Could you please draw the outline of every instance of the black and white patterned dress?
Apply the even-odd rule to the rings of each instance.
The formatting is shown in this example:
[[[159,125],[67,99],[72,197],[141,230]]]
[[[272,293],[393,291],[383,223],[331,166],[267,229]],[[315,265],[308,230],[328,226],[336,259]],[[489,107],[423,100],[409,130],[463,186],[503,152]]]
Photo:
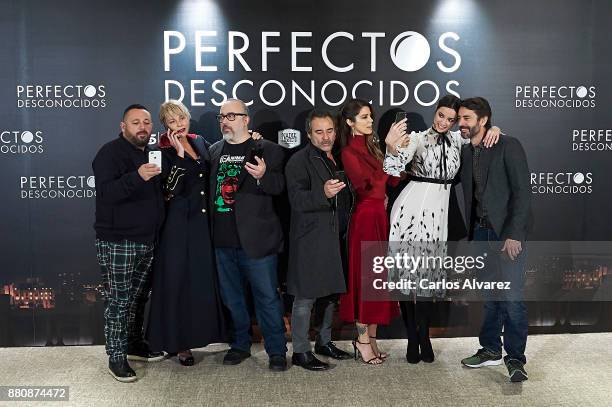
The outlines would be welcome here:
[[[405,169],[410,177],[420,178],[422,180],[411,180],[402,191],[392,207],[390,220],[389,255],[396,256],[396,254],[412,256],[446,256],[446,241],[448,234],[448,208],[452,181],[460,168],[460,154],[462,145],[469,143],[469,139],[463,139],[459,132],[451,132],[441,135],[431,128],[422,132],[410,134],[410,141],[407,147],[397,149],[397,156],[386,153],[382,169],[387,173],[398,177]],[[411,271],[407,268],[389,270],[393,280],[404,279],[416,282],[416,290],[401,290],[405,294],[415,294],[419,297],[442,297],[446,294],[444,288],[434,289],[421,287],[421,280],[426,279],[430,282],[439,282],[446,278],[445,269],[432,263],[428,266],[419,267]],[[448,181],[447,186],[442,183],[426,182],[423,178]],[[443,161],[443,151],[447,152]]]

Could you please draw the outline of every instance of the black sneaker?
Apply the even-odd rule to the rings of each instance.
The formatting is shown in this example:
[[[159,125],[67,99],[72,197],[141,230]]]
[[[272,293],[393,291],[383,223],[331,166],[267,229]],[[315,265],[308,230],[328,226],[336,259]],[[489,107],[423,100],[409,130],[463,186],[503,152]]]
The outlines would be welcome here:
[[[508,370],[511,382],[520,382],[528,380],[528,375],[524,368],[524,364],[520,361],[516,359],[509,359],[505,361],[505,363]]]
[[[483,348],[478,350],[476,354],[470,357],[463,359],[461,362],[463,365],[472,368],[477,368],[485,366],[494,366],[502,364],[503,360],[501,355],[490,351]]]
[[[154,352],[149,349],[147,345],[143,345],[128,350],[127,359],[131,361],[155,362],[163,360],[165,356],[164,352]]]
[[[248,352],[237,349],[231,348],[226,354],[223,360],[223,365],[236,365],[241,363],[252,355]]]
[[[269,358],[269,369],[273,371],[279,371],[277,372],[285,371],[288,369],[286,356],[284,355],[271,355]]]
[[[113,361],[109,360],[109,365],[108,369],[110,374],[117,380],[124,383],[133,382],[137,380],[136,374],[129,364],[126,359],[122,359],[118,361]]]

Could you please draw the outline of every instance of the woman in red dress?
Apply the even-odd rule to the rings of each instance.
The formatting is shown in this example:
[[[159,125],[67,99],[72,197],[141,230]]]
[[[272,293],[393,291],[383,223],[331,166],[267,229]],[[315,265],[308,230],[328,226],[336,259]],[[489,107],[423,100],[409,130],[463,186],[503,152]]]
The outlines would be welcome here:
[[[389,221],[386,209],[386,184],[397,185],[400,178],[391,177],[383,171],[383,163],[384,155],[378,144],[378,140],[373,131],[374,113],[372,107],[368,102],[353,98],[345,104],[340,113],[339,126],[342,162],[347,176],[356,192],[357,203],[350,222],[348,236],[348,251],[349,263],[347,293],[340,297],[340,318],[348,322],[355,322],[358,334],[357,338],[353,343],[355,354],[360,353],[363,361],[370,364],[381,364],[388,355],[379,351],[376,342],[377,324],[389,324],[390,320],[399,315],[399,307],[397,301],[366,301],[362,300],[361,241],[373,241],[386,242],[389,235]],[[402,133],[406,130],[405,121],[393,126],[391,131]],[[381,256],[387,255],[385,249],[381,247]]]

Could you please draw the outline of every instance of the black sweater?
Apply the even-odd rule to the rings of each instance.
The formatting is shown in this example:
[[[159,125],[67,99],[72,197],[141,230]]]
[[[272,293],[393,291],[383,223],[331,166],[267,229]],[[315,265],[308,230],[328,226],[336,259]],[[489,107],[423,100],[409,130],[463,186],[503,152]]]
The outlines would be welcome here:
[[[125,239],[140,243],[150,243],[154,242],[164,217],[164,203],[159,176],[155,176],[146,183],[138,173],[138,167],[148,162],[149,147],[145,147],[144,151],[136,148],[120,134],[119,138],[105,144],[98,152],[92,164],[96,182],[96,218],[94,226],[97,238],[108,241],[117,242]]]

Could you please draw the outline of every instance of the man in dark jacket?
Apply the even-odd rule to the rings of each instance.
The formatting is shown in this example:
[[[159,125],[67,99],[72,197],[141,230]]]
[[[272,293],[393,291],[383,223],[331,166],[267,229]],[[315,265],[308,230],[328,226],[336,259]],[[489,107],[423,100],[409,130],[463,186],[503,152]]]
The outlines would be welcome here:
[[[331,340],[331,329],[337,294],[346,292],[341,253],[341,238],[345,235],[352,203],[352,198],[347,180],[338,173],[339,167],[331,152],[335,141],[335,124],[332,114],[326,111],[314,110],[307,116],[306,127],[310,143],[290,159],[286,167],[287,188],[291,205],[291,221],[287,283],[288,291],[294,298],[291,322],[293,349],[292,363],[309,370],[327,370],[331,366],[313,356],[308,336],[312,306],[318,301],[322,304],[323,316],[314,352],[337,359],[347,359],[352,356],[337,348]]]
[[[519,141],[512,137],[501,135],[498,143],[487,149],[482,147],[482,139],[491,124],[491,108],[484,98],[479,97],[463,100],[458,114],[459,126],[463,138],[469,138],[471,142],[463,147],[461,157],[461,179],[464,191],[466,221],[471,240],[485,242],[481,245],[488,251],[486,275],[491,281],[510,282],[510,290],[488,298],[485,304],[485,315],[479,338],[481,349],[474,355],[462,360],[463,365],[473,368],[502,364],[502,342],[500,338],[503,329],[503,347],[507,354],[504,359],[511,381],[516,382],[527,380],[525,351],[528,332],[527,308],[522,299],[525,270],[525,241],[531,225],[531,194],[529,182],[530,175],[524,150]]]
[[[269,368],[274,371],[283,371],[287,369],[285,331],[280,298],[277,289],[277,257],[283,243],[281,223],[273,207],[273,196],[281,194],[284,189],[283,152],[280,146],[265,140],[254,141],[248,131],[249,115],[246,104],[239,99],[228,99],[221,107],[218,117],[223,139],[210,147],[211,163],[211,222],[222,300],[230,312],[233,324],[233,340],[223,362],[226,366],[238,364],[250,356],[251,341],[249,331],[251,322],[244,291],[244,281],[248,282],[252,290],[256,315],[265,340],[265,349],[269,356]]]
[[[159,182],[160,167],[148,163],[148,144],[152,129],[151,115],[143,105],[130,105],[125,111],[120,125],[121,133],[118,138],[102,146],[92,164],[96,182],[96,218],[95,222],[97,257],[101,268],[106,297],[105,310],[105,328],[106,350],[109,357],[109,372],[119,381],[130,382],[138,379],[126,360],[155,361],[163,359],[163,352],[153,353],[143,341],[143,330],[144,310],[151,288],[150,270],[156,236],[164,218],[164,203]]]

